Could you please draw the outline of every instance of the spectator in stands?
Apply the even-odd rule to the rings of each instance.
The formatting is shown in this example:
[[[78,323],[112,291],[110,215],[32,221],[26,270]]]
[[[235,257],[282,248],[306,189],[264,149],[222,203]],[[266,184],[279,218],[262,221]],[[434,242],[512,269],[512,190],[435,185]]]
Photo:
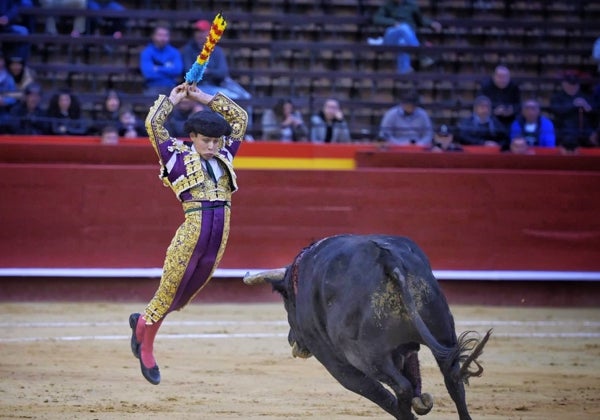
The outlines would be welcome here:
[[[90,134],[101,135],[103,128],[107,125],[113,125],[117,126],[119,123],[119,113],[121,108],[122,102],[119,94],[116,90],[110,89],[106,93],[102,101],[100,109],[96,112],[94,112],[94,120],[90,127]]]
[[[82,113],[80,103],[78,97],[72,93],[69,89],[63,88],[54,93],[49,102],[47,114],[50,120],[50,126],[48,134],[59,135],[84,135],[87,131],[87,125],[82,118]]]
[[[595,86],[592,95],[592,105],[593,111],[596,115],[596,129],[590,138],[592,145],[596,146],[600,146],[600,83]]]
[[[111,35],[116,39],[121,38],[125,29],[126,19],[122,18],[94,18],[90,19],[90,33],[98,33],[100,25],[105,24],[108,28]],[[124,11],[125,7],[116,1],[108,0],[88,0],[87,5],[88,9],[96,11],[102,10],[111,11]]]
[[[19,102],[11,109],[10,114],[8,132],[13,134],[28,135],[38,135],[47,134],[49,130],[46,112],[42,106],[42,87],[37,82],[32,82],[25,87],[23,96]]]
[[[231,78],[225,53],[221,47],[217,45],[214,49],[207,64],[202,80],[198,85],[202,90],[208,93],[213,94],[220,92],[232,99],[250,99],[251,95],[238,83]],[[199,53],[200,53],[210,31],[211,23],[206,20],[199,20],[193,24],[194,30],[193,38],[181,48],[185,72],[189,70],[196,60]]]
[[[65,9],[69,8],[74,9],[86,9],[87,5],[87,0],[39,0],[41,7],[49,9]],[[71,37],[78,37],[86,31],[86,20],[85,16],[74,16],[72,29],[70,33]],[[53,15],[46,18],[46,33],[54,35],[58,33],[56,19]]]
[[[419,46],[420,42],[416,34],[417,27],[431,27],[435,32],[439,32],[443,29],[441,24],[423,16],[419,7],[413,0],[386,0],[384,4],[377,10],[373,17],[373,24],[387,27],[382,40],[374,41],[370,40],[369,44],[375,44],[382,43],[386,45],[415,46]],[[413,71],[409,53],[399,53],[397,60],[397,68],[399,74],[405,74]],[[422,68],[432,65],[435,61],[430,57],[423,56],[420,62]]]
[[[28,66],[26,64],[23,58],[16,56],[12,57],[9,57],[8,62],[7,68],[9,72],[12,76],[16,84],[19,91],[23,92],[26,86],[35,81],[36,75],[34,71]]]
[[[310,141],[317,143],[345,143],[351,141],[350,131],[346,122],[338,100],[329,98],[324,101],[321,111],[311,117]]]
[[[388,110],[383,117],[380,126],[379,138],[391,145],[418,145],[427,147],[431,146],[433,135],[433,130],[430,118],[425,109],[419,106],[419,96],[417,92],[413,91],[408,91],[401,96],[399,104]]]
[[[548,118],[541,114],[541,108],[539,102],[534,99],[529,99],[523,102],[521,109],[521,113],[511,125],[510,138],[510,150],[514,153],[528,153],[531,147],[556,147],[555,134],[553,122]]]
[[[501,122],[492,114],[492,109],[491,100],[485,96],[478,96],[474,101],[472,115],[460,121],[458,125],[458,140],[460,144],[467,145],[479,145],[495,147],[500,147],[506,150],[508,139],[508,134]]]
[[[119,136],[127,138],[147,137],[147,133],[143,123],[129,106],[123,106],[119,113]]]
[[[454,135],[452,131],[446,124],[440,126],[439,130],[435,132],[432,144],[429,150],[435,152],[458,152],[463,151],[462,146],[454,141]]]
[[[306,141],[308,138],[308,130],[299,111],[295,109],[294,102],[290,99],[279,99],[275,106],[271,109],[266,110],[263,114],[261,122],[262,128],[262,138],[265,140],[279,140],[283,142],[291,142]]]
[[[19,8],[21,5],[19,1],[15,0],[2,0],[0,3],[0,34],[12,34],[21,35],[25,38],[23,42],[12,42],[1,45],[2,53],[7,57],[20,57],[24,60],[29,59],[30,46],[25,37],[29,34],[29,30],[24,26],[15,24],[19,16]]]
[[[158,24],[154,29],[151,38],[151,42],[140,52],[140,69],[145,81],[145,93],[149,95],[155,95],[167,92],[177,85],[183,74],[183,63],[181,54],[175,47],[170,44],[170,29],[164,24]]]
[[[597,64],[599,73],[600,71],[600,37],[598,37],[595,41],[593,47],[592,53],[592,57]]]
[[[119,131],[117,126],[113,124],[109,124],[102,127],[101,137],[101,141],[100,139],[101,144],[110,145],[115,145],[119,143]]]
[[[478,95],[486,96],[490,99],[492,104],[493,114],[504,126],[507,131],[510,129],[511,125],[515,118],[520,112],[521,94],[519,85],[511,77],[510,71],[505,65],[498,65],[495,69],[493,75],[487,80],[482,83]]]
[[[20,92],[12,76],[6,68],[6,63],[4,57],[0,51],[0,118],[4,118],[9,112],[11,107],[15,105]]]
[[[581,146],[586,147],[593,146],[591,136],[595,128],[592,101],[589,95],[585,94],[581,88],[581,82],[579,74],[574,71],[568,71],[564,74],[559,90],[552,95],[550,103],[550,110],[553,114],[556,127],[556,131],[559,145],[568,150],[572,150]]]
[[[187,137],[188,133],[185,128],[185,123],[191,115],[204,109],[202,104],[185,97],[175,106],[165,125],[171,136],[178,138],[183,137]]]

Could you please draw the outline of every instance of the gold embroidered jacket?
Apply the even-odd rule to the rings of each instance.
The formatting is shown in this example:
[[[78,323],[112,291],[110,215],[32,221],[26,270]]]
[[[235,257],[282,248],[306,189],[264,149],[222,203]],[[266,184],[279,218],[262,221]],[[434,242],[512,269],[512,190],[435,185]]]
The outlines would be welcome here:
[[[217,93],[208,105],[212,110],[221,114],[233,128],[230,136],[223,138],[223,142],[219,151],[215,156],[224,174],[216,183],[206,175],[202,168],[200,155],[191,147],[181,141],[171,137],[164,127],[164,123],[173,109],[173,105],[166,95],[160,95],[150,109],[145,122],[150,141],[159,158],[161,168],[160,177],[165,185],[170,187],[182,202],[205,200],[213,201],[217,200],[229,201],[232,193],[237,190],[236,176],[231,162],[237,151],[245,133],[248,119],[246,111],[225,95]]]

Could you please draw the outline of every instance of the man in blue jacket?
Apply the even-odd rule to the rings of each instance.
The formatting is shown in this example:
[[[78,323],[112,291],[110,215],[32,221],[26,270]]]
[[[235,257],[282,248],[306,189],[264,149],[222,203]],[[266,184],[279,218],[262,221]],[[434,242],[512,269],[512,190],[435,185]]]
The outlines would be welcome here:
[[[145,94],[157,95],[169,91],[180,82],[183,74],[183,63],[181,54],[177,49],[170,44],[170,29],[163,25],[159,25],[154,29],[150,43],[140,52],[140,69],[145,81]]]
[[[555,147],[556,143],[554,125],[550,119],[541,114],[541,110],[539,102],[534,99],[529,99],[523,102],[521,113],[512,124],[510,134],[511,141],[510,148],[514,153],[527,153],[530,147]]]

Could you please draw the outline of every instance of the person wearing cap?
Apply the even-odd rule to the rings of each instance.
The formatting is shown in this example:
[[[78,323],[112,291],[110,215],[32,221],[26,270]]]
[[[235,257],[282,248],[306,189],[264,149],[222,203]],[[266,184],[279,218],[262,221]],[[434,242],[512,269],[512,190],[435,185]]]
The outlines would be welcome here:
[[[417,92],[409,91],[400,97],[400,104],[393,107],[386,112],[381,120],[379,135],[380,139],[392,145],[417,145],[427,147],[431,145],[433,134],[432,124],[429,116],[425,110],[419,106],[419,97]]]
[[[552,121],[541,113],[540,103],[534,99],[528,99],[523,102],[521,109],[521,113],[511,125],[510,136],[510,150],[514,153],[529,153],[530,147],[555,147],[555,134],[554,125]]]
[[[245,90],[242,86],[231,78],[226,56],[222,48],[217,44],[211,54],[202,79],[197,85],[205,92],[212,94],[221,92],[232,99],[251,99],[251,94]],[[194,32],[193,37],[182,47],[181,52],[185,69],[190,69],[196,60],[199,53],[200,53],[209,33],[212,24],[206,20],[198,20],[193,25]]]
[[[458,128],[457,139],[460,144],[472,146],[476,145],[506,148],[508,140],[508,133],[503,125],[492,113],[492,104],[490,99],[486,96],[480,95],[474,99],[472,115],[461,120],[458,124]]]
[[[562,147],[568,150],[572,150],[581,146],[586,147],[593,145],[591,139],[594,129],[594,117],[591,97],[582,91],[580,78],[577,72],[573,71],[568,71],[564,73],[559,89],[553,94],[550,101],[550,111],[553,115],[556,128],[557,138],[557,143]]]
[[[237,189],[236,177],[232,162],[246,131],[248,115],[244,109],[222,93],[208,94],[194,85],[184,83],[173,88],[168,96],[161,94],[150,109],[145,121],[150,141],[160,160],[160,175],[165,186],[170,187],[183,207],[184,219],[167,250],[159,286],[143,313],[130,314],[129,323],[132,330],[131,349],[135,357],[139,358],[142,375],[152,384],[160,383],[160,372],[153,354],[154,338],[168,313],[182,309],[207,284],[223,255],[229,234],[231,196]],[[172,137],[163,125],[173,110],[185,97],[203,105],[207,108],[191,115],[185,125],[191,143],[183,142]]]

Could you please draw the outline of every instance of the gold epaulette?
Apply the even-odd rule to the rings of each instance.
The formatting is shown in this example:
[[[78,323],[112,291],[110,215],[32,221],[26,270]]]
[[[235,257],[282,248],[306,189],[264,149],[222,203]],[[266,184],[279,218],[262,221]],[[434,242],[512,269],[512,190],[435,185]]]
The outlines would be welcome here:
[[[218,92],[208,104],[213,111],[220,113],[231,126],[232,128],[232,132],[229,138],[236,140],[242,140],[247,128],[248,118],[248,114],[243,108],[228,97],[220,92]]]

